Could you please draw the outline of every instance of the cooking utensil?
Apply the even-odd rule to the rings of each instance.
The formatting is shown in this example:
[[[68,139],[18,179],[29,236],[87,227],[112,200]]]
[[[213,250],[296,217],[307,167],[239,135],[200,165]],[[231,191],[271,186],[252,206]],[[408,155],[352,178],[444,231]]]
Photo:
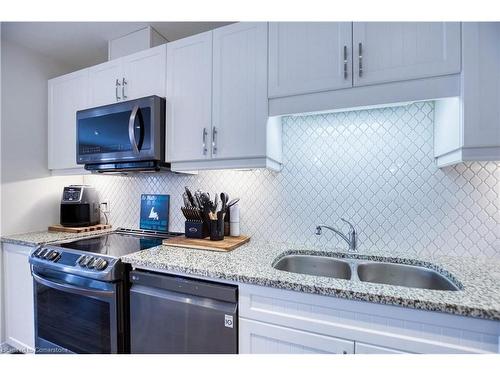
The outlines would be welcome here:
[[[221,212],[225,213],[226,209],[227,200],[227,196],[226,193],[222,192],[220,195],[220,198],[222,203]]]
[[[216,213],[218,209],[218,205],[219,201],[218,202],[219,197],[217,193],[216,192],[213,205],[212,210],[212,212]]]

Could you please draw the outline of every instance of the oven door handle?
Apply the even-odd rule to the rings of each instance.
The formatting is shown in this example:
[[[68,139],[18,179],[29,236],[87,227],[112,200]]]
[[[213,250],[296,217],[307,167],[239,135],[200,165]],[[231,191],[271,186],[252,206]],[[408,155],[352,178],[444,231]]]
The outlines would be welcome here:
[[[138,116],[141,134],[140,137],[142,140],[144,130],[143,129],[143,123],[142,114],[139,105],[135,105],[132,110],[129,120],[129,128],[128,126],[129,133],[129,138],[134,154],[139,155],[140,149],[137,140],[135,136],[135,125],[136,119]]]
[[[115,291],[107,291],[89,288],[84,288],[68,284],[64,284],[60,283],[44,278],[33,272],[32,271],[32,275],[35,281],[50,288],[56,289],[60,291],[76,294],[101,298],[105,297],[106,298],[112,297]]]

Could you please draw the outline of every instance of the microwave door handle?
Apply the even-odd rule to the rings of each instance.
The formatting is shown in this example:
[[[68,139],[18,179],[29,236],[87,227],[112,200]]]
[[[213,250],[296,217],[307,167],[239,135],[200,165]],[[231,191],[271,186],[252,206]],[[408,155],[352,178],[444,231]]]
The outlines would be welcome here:
[[[142,121],[142,115],[140,111],[140,107],[137,105],[135,105],[131,113],[129,120],[129,138],[134,154],[138,155],[140,150],[139,149],[136,138],[135,137],[135,133],[134,128],[137,116],[139,117],[140,126],[141,132],[141,139],[142,137],[143,130]]]
[[[68,284],[64,284],[43,278],[34,272],[31,273],[35,281],[47,287],[61,291],[85,296],[91,296],[99,298],[108,298],[114,296],[114,291],[107,291],[103,290],[93,289],[84,288]]]

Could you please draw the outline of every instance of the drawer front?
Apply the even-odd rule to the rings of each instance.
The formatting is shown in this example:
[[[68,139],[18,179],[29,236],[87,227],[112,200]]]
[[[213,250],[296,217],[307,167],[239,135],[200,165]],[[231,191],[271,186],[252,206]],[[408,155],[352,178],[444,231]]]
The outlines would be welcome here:
[[[354,342],[336,338],[274,325],[241,318],[240,321],[240,352],[244,354],[354,354]]]

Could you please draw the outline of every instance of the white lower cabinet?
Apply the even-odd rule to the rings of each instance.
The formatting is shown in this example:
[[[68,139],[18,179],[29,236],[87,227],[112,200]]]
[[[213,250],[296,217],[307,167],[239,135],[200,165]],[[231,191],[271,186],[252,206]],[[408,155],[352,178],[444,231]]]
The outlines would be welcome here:
[[[322,335],[274,325],[241,318],[239,322],[240,324],[240,332],[239,345],[240,353],[265,354],[338,354],[354,354],[354,342]]]
[[[500,322],[459,316],[455,315],[339,298],[244,284],[239,284],[239,303],[240,329],[239,333],[240,353],[334,353],[379,354],[414,353],[437,354],[481,353],[500,353]]]
[[[3,278],[5,317],[5,334],[6,342],[12,346],[22,351],[33,352],[35,347],[34,320],[34,310],[33,283],[28,260],[32,248],[28,246],[24,246],[4,243],[2,244],[3,258]]]

